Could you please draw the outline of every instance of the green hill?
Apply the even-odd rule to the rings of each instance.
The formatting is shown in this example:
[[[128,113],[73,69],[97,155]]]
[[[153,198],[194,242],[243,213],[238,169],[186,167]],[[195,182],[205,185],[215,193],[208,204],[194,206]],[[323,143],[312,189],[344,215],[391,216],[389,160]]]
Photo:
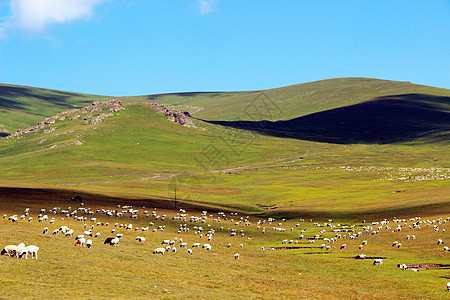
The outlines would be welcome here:
[[[23,86],[0,84],[0,125],[4,126],[3,128],[10,132],[25,128],[35,124],[43,120],[48,117],[69,109],[82,107],[88,105],[94,101],[102,100],[106,100],[108,97],[75,93],[39,88]]]
[[[41,188],[116,197],[150,199],[174,205],[176,189],[178,205],[197,205],[222,209],[236,209],[247,212],[289,216],[295,215],[336,216],[354,218],[369,214],[382,216],[416,212],[449,211],[448,182],[450,177],[448,147],[448,90],[387,81],[363,79],[338,79],[260,92],[178,94],[120,98],[124,103],[123,108],[114,101],[91,105],[92,100],[112,99],[96,96],[74,94],[48,104],[44,98],[58,92],[31,88],[22,97],[16,86],[14,100],[2,105],[2,113],[9,116],[1,121],[10,128],[14,128],[15,118],[28,126],[47,120],[21,133],[0,139],[0,187]],[[147,102],[166,103],[212,122],[193,119],[193,126],[185,126],[169,121]],[[235,127],[215,122],[246,116],[256,123],[280,107],[287,121],[271,122],[271,126],[252,127],[245,123]],[[393,127],[409,122],[394,135],[402,138],[377,143],[380,134],[373,122],[394,121],[397,115],[400,121]],[[290,135],[299,132],[297,125],[322,139]],[[315,87],[317,95],[310,94],[312,104],[306,101],[306,90]],[[264,104],[253,106],[254,111],[241,109],[256,101]],[[370,119],[374,106],[381,120]],[[371,128],[358,128],[367,117]],[[355,131],[361,130],[358,141],[350,140]],[[40,108],[46,103],[48,107],[38,120]],[[349,139],[339,144],[334,138]],[[0,97],[11,99],[12,93]],[[273,113],[272,121],[281,116]],[[26,107],[26,99],[33,99]],[[327,121],[328,127],[319,126]]]
[[[272,121],[281,120],[287,120],[318,112],[356,104],[382,97],[405,94],[424,94],[438,96],[450,96],[449,90],[402,82],[363,78],[338,78],[261,91],[231,92],[221,92],[179,93],[126,97],[115,97],[126,103],[153,102],[169,104],[188,112],[195,117],[208,120],[223,121],[233,121],[242,120],[253,121],[268,120]],[[113,97],[83,94],[30,87],[0,84],[0,123],[10,132],[30,126],[62,111],[74,108],[80,108],[96,101],[109,99]]]
[[[228,92],[178,93],[120,98],[125,102],[145,102],[150,101],[175,105],[191,112],[193,116],[207,120],[228,121],[244,120],[251,121],[268,120],[272,121],[281,120],[286,120],[318,112],[356,104],[388,96],[407,94],[423,94],[439,96],[450,96],[450,90],[418,85],[407,82],[402,82],[365,78],[338,78],[260,91]]]

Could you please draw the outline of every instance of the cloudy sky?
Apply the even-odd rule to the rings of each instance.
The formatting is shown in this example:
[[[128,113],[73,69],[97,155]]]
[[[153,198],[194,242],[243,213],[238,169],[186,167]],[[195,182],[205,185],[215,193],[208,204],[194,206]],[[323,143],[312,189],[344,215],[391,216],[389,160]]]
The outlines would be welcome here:
[[[450,89],[450,1],[378,0],[374,1],[298,0],[42,0],[0,0],[0,83],[34,86],[77,92],[116,96],[188,91],[224,91],[265,89],[337,77],[366,77],[405,81]]]

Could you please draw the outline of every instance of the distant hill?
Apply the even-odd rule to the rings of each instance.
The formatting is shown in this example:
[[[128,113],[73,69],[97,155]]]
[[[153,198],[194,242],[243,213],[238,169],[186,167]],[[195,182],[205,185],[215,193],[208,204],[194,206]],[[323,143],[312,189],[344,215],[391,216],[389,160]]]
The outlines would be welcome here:
[[[14,85],[0,84],[0,126],[12,133],[17,130],[31,126],[49,117],[66,110],[83,107],[95,101],[101,100],[105,100],[110,97],[91,95],[69,92],[40,88]]]
[[[371,144],[376,143],[380,144],[410,141],[416,138],[436,133],[442,133],[434,137],[438,140],[450,140],[450,97],[438,96],[423,94],[404,94],[381,97],[374,100],[352,105],[328,110],[288,120],[274,121],[207,121],[207,122],[235,128],[249,130],[268,135],[279,137],[330,143],[347,144],[355,144],[362,143]]]
[[[241,120],[252,121],[270,120],[268,121],[287,120],[326,110],[353,105],[383,97],[408,94],[423,94],[450,97],[450,90],[414,84],[407,82],[403,82],[364,78],[337,78],[260,91],[233,92],[176,93],[122,98],[123,102],[134,102],[151,101],[185,107],[192,115],[201,119],[223,121],[236,121]]]
[[[201,92],[179,93],[124,97],[115,97],[125,103],[154,102],[173,105],[181,110],[188,111],[192,116],[206,120],[223,121],[235,121],[288,120],[327,110],[356,104],[384,97],[407,94],[425,94],[433,96],[443,96],[450,97],[450,90],[402,82],[363,78],[338,78],[260,91],[230,92]],[[83,94],[31,87],[0,84],[0,124],[10,132],[33,125],[42,120],[65,110],[82,107],[95,101],[111,99],[113,97]]]

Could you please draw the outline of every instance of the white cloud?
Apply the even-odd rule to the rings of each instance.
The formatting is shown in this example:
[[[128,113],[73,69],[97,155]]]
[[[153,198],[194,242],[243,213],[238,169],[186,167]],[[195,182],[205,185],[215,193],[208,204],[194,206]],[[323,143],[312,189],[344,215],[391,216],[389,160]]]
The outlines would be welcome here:
[[[10,0],[10,7],[12,15],[7,20],[2,27],[7,28],[18,28],[29,31],[40,31],[44,30],[46,26],[55,23],[64,23],[80,19],[91,17],[94,6],[107,0]]]
[[[200,12],[203,15],[205,15],[213,11],[214,9],[214,7],[218,1],[219,0],[199,0]]]

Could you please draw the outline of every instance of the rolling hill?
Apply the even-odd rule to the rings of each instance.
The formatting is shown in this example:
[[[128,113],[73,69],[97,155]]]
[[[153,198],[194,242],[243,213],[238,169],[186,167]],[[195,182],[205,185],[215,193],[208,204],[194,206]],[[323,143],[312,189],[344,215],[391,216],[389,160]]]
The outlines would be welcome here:
[[[448,181],[450,177],[448,147],[450,90],[372,79],[348,78],[323,81],[264,91],[226,93],[187,93],[115,98],[56,91],[3,85],[0,108],[1,122],[9,132],[28,127],[27,133],[20,133],[0,139],[0,186],[6,188],[33,188],[81,193],[95,197],[104,196],[154,200],[174,205],[176,191],[178,204],[182,204],[284,216],[303,215],[337,216],[351,218],[369,214],[381,216],[405,212],[449,210]],[[164,103],[193,115],[193,126],[182,126],[155,112],[152,102]],[[121,101],[120,109],[103,104],[105,100]]]

